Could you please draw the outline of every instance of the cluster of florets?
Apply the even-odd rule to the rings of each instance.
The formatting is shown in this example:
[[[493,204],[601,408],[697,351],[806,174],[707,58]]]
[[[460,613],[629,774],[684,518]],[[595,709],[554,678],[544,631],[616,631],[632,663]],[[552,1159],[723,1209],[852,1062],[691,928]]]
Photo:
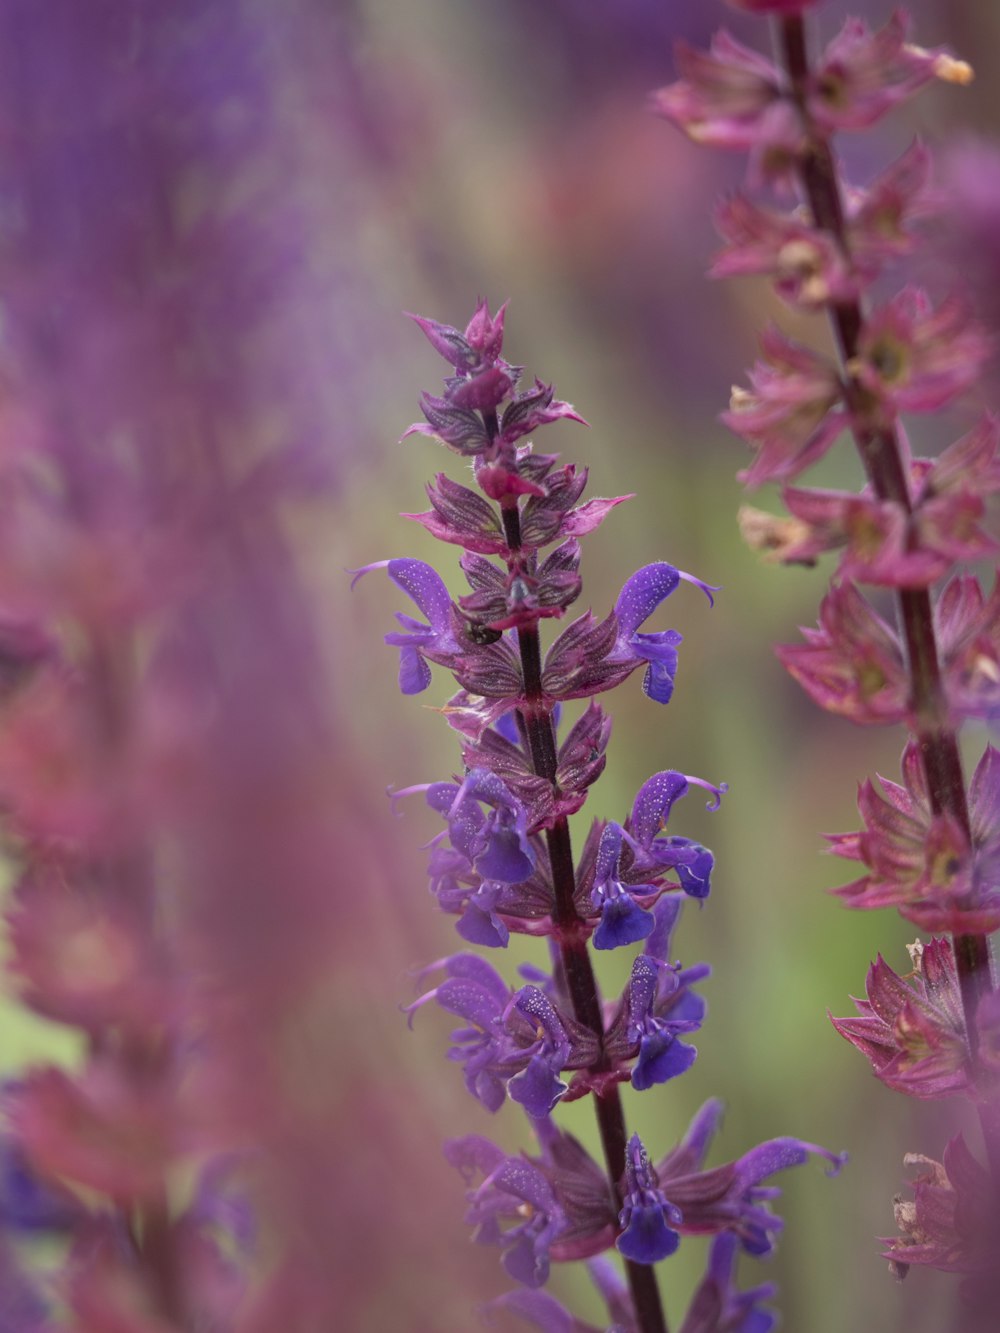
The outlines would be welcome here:
[[[770,1289],[739,1294],[732,1285],[734,1246],[765,1254],[781,1223],[765,1204],[776,1192],[761,1181],[817,1152],[837,1167],[840,1159],[799,1140],[774,1139],[724,1167],[701,1169],[721,1108],[713,1101],[698,1115],[685,1141],[654,1167],[638,1137],[621,1141],[622,1166],[600,1166],[549,1118],[558,1104],[593,1093],[606,1102],[623,1080],[644,1091],[689,1070],[698,1053],[688,1039],[702,1024],[706,1004],[695,988],[710,968],[672,962],[671,940],[683,899],[709,895],[714,857],[701,843],[666,831],[675,803],[694,788],[704,789],[714,810],[726,789],[676,771],[660,771],[644,782],[624,820],[594,820],[577,859],[571,856],[568,823],[603,770],[612,723],[595,699],[642,667],[645,695],[665,705],[673,693],[681,636],[673,630],[648,631],[644,624],[683,581],[700,588],[711,602],[714,588],[664,562],[649,564],[627,579],[613,607],[602,619],[584,611],[541,650],[539,622],[561,618],[581,592],[579,538],[595,529],[626,496],[580,502],[588,474],[533,450],[525,435],[557,419],[582,419],[545,384],[519,391],[521,370],[502,359],[504,307],[494,316],[482,301],[464,332],[420,317],[415,322],[454,370],[441,395],[422,395],[426,420],[407,431],[429,436],[468,460],[478,491],[439,474],[428,488],[431,510],[409,516],[441,540],[464,548],[459,564],[471,591],[456,598],[429,564],[405,558],[376,562],[357,572],[384,569],[421,615],[397,614],[400,628],[385,639],[400,652],[399,685],[405,695],[425,690],[434,664],[451,672],[461,689],[442,710],[461,743],[463,775],[394,791],[393,800],[420,793],[445,826],[428,846],[432,894],[466,943],[503,949],[515,931],[549,939],[553,972],[522,966],[523,984],[514,988],[483,957],[463,951],[431,965],[420,978],[434,983],[407,1009],[411,1016],[431,1001],[459,1019],[448,1057],[461,1066],[467,1090],[492,1113],[510,1099],[529,1115],[540,1155],[511,1157],[483,1137],[450,1142],[446,1154],[469,1183],[469,1219],[480,1243],[500,1246],[506,1271],[531,1291],[509,1294],[499,1304],[544,1328],[568,1326],[569,1315],[542,1291],[551,1261],[590,1259],[615,1245],[627,1261],[648,1266],[672,1253],[682,1233],[713,1233],[721,1237],[684,1329],[707,1333],[751,1317],[763,1331],[773,1320],[760,1306]],[[597,951],[642,944],[620,996],[602,1004],[586,961],[591,1011],[580,1000],[580,963],[590,943]],[[619,1328],[645,1330],[630,1297],[598,1262],[592,1271]],[[587,701],[571,725],[562,716],[574,699]]]
[[[861,725],[904,723],[914,735],[902,755],[903,782],[862,783],[858,801],[865,829],[830,838],[832,852],[863,864],[865,875],[835,892],[851,907],[893,907],[922,929],[954,935],[912,948],[914,972],[906,981],[878,958],[856,1018],[834,1020],[837,1029],[868,1057],[877,1076],[890,1087],[921,1098],[963,1093],[984,1109],[997,1104],[996,1029],[998,1014],[984,937],[999,927],[1000,763],[989,746],[966,789],[954,734],[964,719],[993,719],[1000,708],[1000,580],[988,593],[960,562],[995,560],[1000,545],[984,525],[989,499],[1000,490],[1000,424],[989,414],[933,459],[912,457],[899,417],[949,408],[975,383],[991,350],[990,340],[956,296],[935,303],[925,291],[907,285],[886,301],[871,294],[888,265],[916,248],[921,220],[933,210],[929,152],[918,141],[866,187],[846,186],[831,142],[835,132],[864,130],[935,79],[966,84],[973,71],[943,50],[924,50],[908,42],[908,17],[898,10],[878,32],[852,18],[814,60],[807,57],[802,0],[734,0],[738,8],[774,15],[781,60],[776,64],[722,32],[704,53],[678,44],[679,81],[655,95],[653,108],[698,142],[750,152],[749,188],[722,201],[715,218],[724,243],[712,275],[764,274],[790,309],[828,312],[840,355],[831,358],[769,326],[747,387],[735,388],[724,421],[754,452],[742,478],[749,487],[778,482],[787,517],[746,509],[740,519],[749,544],[783,564],[812,564],[831,551],[839,560],[815,628],[803,629],[804,643],[777,650],[785,667],[819,706]],[[972,1270],[968,1241],[954,1232],[955,1192],[984,1191],[965,1149],[951,1145],[945,1163],[917,1182],[917,1204],[900,1206],[905,1239],[889,1247],[901,1271],[912,1262]],[[823,457],[845,432],[854,437],[868,481],[859,494],[789,485]],[[881,616],[858,585],[893,590],[900,628]]]

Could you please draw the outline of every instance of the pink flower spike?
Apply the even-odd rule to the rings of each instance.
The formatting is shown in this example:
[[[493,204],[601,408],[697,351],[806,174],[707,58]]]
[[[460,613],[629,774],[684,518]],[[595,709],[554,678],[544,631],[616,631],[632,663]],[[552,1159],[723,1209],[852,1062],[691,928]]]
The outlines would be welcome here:
[[[781,548],[780,558],[783,563],[808,563],[821,553],[843,547],[844,551],[838,570],[838,577],[876,585],[908,588],[928,586],[950,569],[952,558],[911,543],[909,518],[902,505],[889,501],[878,501],[872,496],[841,492],[785,488],[782,497],[792,516],[797,520],[796,537]]]
[[[934,607],[946,693],[953,718],[977,718],[992,719],[1000,715],[1000,578],[996,582],[988,600],[974,575],[960,575],[947,583]]]
[[[902,721],[907,717],[909,685],[902,646],[897,635],[850,582],[835,583],[821,604],[819,627],[802,631],[806,644],[781,646],[775,651],[782,664],[819,706],[861,725],[882,725]]]
[[[100,889],[93,876],[72,867],[44,864],[25,874],[16,886],[5,919],[13,951],[9,967],[22,1002],[44,1016],[97,1033],[110,1024],[126,1032],[160,1026],[172,1016],[176,998],[169,983],[166,962],[133,911]]]
[[[721,415],[722,422],[756,448],[757,454],[752,466],[739,476],[750,489],[766,481],[789,479],[823,456],[847,424],[847,413],[831,411],[842,397],[842,387],[834,367],[818,354],[789,339],[772,325],[761,333],[760,344],[764,359],[757,362],[749,373],[750,389],[734,388],[729,411]]]
[[[900,977],[879,956],[868,972],[865,1000],[854,999],[858,1017],[831,1020],[837,1031],[867,1057],[877,1078],[891,1088],[922,1100],[970,1092],[969,1055],[961,996],[953,953],[947,937],[908,946],[914,968],[909,978]]]
[[[955,818],[932,812],[917,744],[912,740],[902,754],[903,785],[895,784],[880,776],[881,792],[868,780],[859,789],[858,805],[865,827],[860,833],[828,836],[832,853],[865,864],[868,874],[834,892],[850,906],[866,910],[891,906],[923,930],[961,935],[989,933],[1000,927],[1000,889],[996,888],[1000,853],[1000,754],[989,746],[974,775],[970,789],[971,842]]]
[[[172,1079],[151,1077],[131,1081],[112,1059],[105,1057],[93,1060],[79,1078],[54,1068],[38,1069],[12,1086],[7,1095],[7,1110],[19,1144],[40,1175],[98,1191],[125,1205],[160,1197],[168,1167],[186,1145],[181,1143],[176,1087]]]
[[[889,1247],[883,1254],[898,1278],[904,1277],[910,1265],[928,1266],[943,1271],[973,1274],[981,1281],[966,1287],[963,1302],[966,1312],[995,1313],[997,1293],[995,1272],[996,1228],[990,1178],[969,1151],[961,1134],[947,1144],[941,1164],[920,1154],[906,1154],[904,1165],[926,1168],[910,1184],[914,1197],[912,1202],[898,1198],[893,1207],[900,1236],[881,1239]],[[975,1327],[986,1328],[989,1324],[976,1322]]]
[[[769,521],[762,515],[748,537],[751,545],[768,551],[772,558],[787,564],[811,564],[822,553],[844,547],[838,576],[856,581],[902,588],[928,587],[949,572],[957,560],[973,560],[993,555],[1000,546],[980,525],[987,495],[1000,487],[996,456],[998,439],[997,422],[987,416],[971,433],[947,448],[937,461],[917,460],[910,461],[912,514],[897,502],[877,500],[868,490],[861,494],[787,487],[781,495],[793,519]]]
[[[882,406],[883,415],[890,420],[899,412],[937,412],[976,382],[992,347],[986,333],[971,320],[963,303],[956,298],[948,298],[935,309],[925,291],[907,286],[889,302],[873,313],[865,323],[859,341],[859,354],[851,367],[859,381]]]
[[[930,154],[920,140],[915,140],[909,149],[886,169],[867,189],[850,191],[847,198],[847,220],[850,251],[866,271],[874,275],[885,259],[910,253],[915,243],[910,224],[936,210],[928,186],[930,171]]]
[[[745,150],[760,143],[765,123],[765,114],[780,95],[784,80],[776,66],[756,52],[744,46],[723,30],[713,37],[709,52],[699,51],[682,41],[675,43],[675,59],[681,80],[654,93],[650,101],[650,110],[675,124],[694,141],[721,147]]]
[[[894,107],[913,96],[935,78],[961,84],[972,81],[972,68],[942,50],[928,51],[906,42],[909,20],[904,10],[897,9],[883,28],[873,33],[862,19],[849,18],[839,34],[831,41],[814,69],[807,91],[807,108],[817,124],[826,130],[866,130]]]
[[[816,229],[804,218],[784,215],[760,207],[738,192],[722,202],[715,215],[716,227],[728,244],[716,257],[709,271],[710,276],[720,278],[753,274],[773,275],[777,293],[793,307],[808,310],[818,309],[830,302],[844,302],[857,298],[860,288],[857,278],[840,248],[829,234]]]

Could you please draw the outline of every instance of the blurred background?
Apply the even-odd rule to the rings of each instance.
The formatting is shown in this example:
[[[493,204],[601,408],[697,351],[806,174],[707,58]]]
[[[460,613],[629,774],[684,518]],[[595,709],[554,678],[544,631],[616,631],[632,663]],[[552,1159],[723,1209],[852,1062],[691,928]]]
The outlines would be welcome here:
[[[682,1080],[639,1097],[626,1088],[626,1113],[656,1157],[672,1145],[705,1097],[721,1096],[729,1109],[711,1164],[739,1155],[761,1139],[790,1134],[850,1153],[850,1166],[833,1182],[813,1163],[781,1180],[786,1231],[773,1261],[742,1266],[743,1285],[776,1280],[785,1329],[812,1333],[949,1327],[952,1280],[916,1270],[901,1287],[888,1275],[876,1237],[893,1235],[892,1197],[902,1189],[904,1152],[937,1156],[961,1119],[951,1106],[918,1105],[886,1091],[826,1019],[849,1012],[877,952],[903,973],[913,932],[889,914],[849,914],[823,891],[852,876],[822,854],[822,833],[856,828],[856,783],[876,771],[897,777],[902,734],[859,730],[819,713],[780,670],[772,649],[812,623],[829,571],[769,568],[742,546],[736,527],[744,449],[715,420],[754,355],[757,329],[780,312],[761,283],[709,283],[713,200],[742,179],[742,161],[698,149],[645,110],[646,93],[673,78],[672,40],[702,43],[723,23],[752,45],[768,42],[767,27],[705,0],[285,0],[225,1],[254,39],[254,59],[269,90],[270,129],[243,169],[266,205],[294,203],[297,229],[281,233],[293,282],[273,299],[264,369],[275,367],[270,401],[308,403],[309,482],[288,506],[287,523],[321,634],[333,757],[319,790],[332,846],[323,912],[289,882],[285,965],[308,952],[308,985],[282,991],[281,1053],[265,1076],[287,1079],[290,1112],[282,1140],[298,1173],[287,1204],[344,1333],[452,1333],[475,1326],[470,1309],[509,1287],[493,1251],[474,1248],[462,1222],[463,1186],[441,1157],[441,1140],[474,1130],[513,1148],[529,1141],[512,1105],[493,1118],[469,1099],[444,1055],[450,1022],[428,1008],[409,1031],[398,1007],[414,997],[416,969],[461,947],[450,921],[434,913],[420,847],[438,829],[418,801],[393,818],[385,789],[449,777],[458,762],[453,737],[435,710],[452,692],[444,673],[416,700],[397,693],[395,653],[380,642],[402,595],[375,576],[349,594],[346,569],[400,554],[431,560],[457,592],[457,557],[399,514],[424,508],[423,482],[439,469],[461,476],[457,461],[418,436],[399,444],[423,389],[438,391],[443,366],[402,310],[463,326],[479,296],[510,301],[504,354],[554,385],[590,423],[549,426],[538,447],[590,468],[590,495],[636,493],[583,545],[584,604],[603,614],[637,566],[664,558],[722,588],[715,609],[683,587],[654,622],[684,633],[676,696],[665,710],[644,699],[637,676],[607,701],[615,720],[607,770],[575,824],[578,842],[590,816],[623,818],[641,781],[667,766],[731,785],[720,813],[691,798],[676,809],[672,831],[706,841],[718,858],[713,894],[702,910],[687,906],[673,945],[682,962],[713,965],[698,1063]],[[971,89],[934,89],[883,127],[842,147],[853,178],[864,183],[918,133],[941,150],[966,135],[997,136],[1000,17],[974,0],[924,0],[912,6],[921,45],[949,45],[978,69]],[[672,1327],[702,1271],[705,1246],[692,1239],[660,1271]],[[7,1069],[66,1047],[49,1024],[10,1018],[2,1062]],[[830,0],[815,12],[813,32],[828,38],[848,12],[880,25],[889,4]],[[961,431],[983,402],[913,432],[918,451],[933,452]],[[551,1287],[584,1316],[601,1318],[580,1274],[556,1271]],[[513,980],[518,962],[545,963],[542,945],[528,941],[490,959]],[[859,477],[845,446],[815,480],[854,486]],[[939,229],[924,280],[945,283],[948,234]],[[591,1144],[590,1108],[568,1107],[562,1122]],[[622,983],[627,963],[612,958],[601,974],[610,992]],[[967,248],[962,277],[988,292],[991,270],[976,274]],[[251,421],[260,436],[273,434],[281,414]],[[795,332],[826,345],[820,324]],[[766,491],[752,502],[778,510]]]

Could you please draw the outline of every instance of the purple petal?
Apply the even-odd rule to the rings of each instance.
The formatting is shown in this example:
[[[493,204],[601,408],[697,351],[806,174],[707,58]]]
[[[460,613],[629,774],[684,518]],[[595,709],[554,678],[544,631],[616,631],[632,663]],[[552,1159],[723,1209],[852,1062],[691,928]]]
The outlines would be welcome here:
[[[676,1251],[680,1238],[678,1233],[667,1225],[662,1207],[657,1204],[646,1207],[633,1207],[626,1227],[616,1242],[617,1249],[626,1258],[642,1264],[653,1264],[667,1257]]]
[[[633,633],[676,588],[680,580],[679,572],[668,564],[661,562],[645,566],[630,577],[622,588],[615,606],[615,611],[621,630],[627,635]]]
[[[524,1070],[509,1081],[508,1088],[511,1098],[523,1107],[530,1116],[540,1120],[549,1114],[564,1094],[568,1085],[557,1077],[544,1057],[535,1055]]]
[[[697,1050],[676,1039],[669,1031],[664,1029],[643,1038],[640,1044],[640,1054],[631,1076],[632,1086],[641,1091],[666,1082],[689,1069],[697,1057]]]
[[[432,628],[439,632],[446,631],[450,628],[450,616],[451,598],[447,588],[437,571],[430,565],[420,560],[408,558],[395,558],[388,561],[386,568],[391,579],[411,598],[424,614]]]
[[[644,953],[648,956],[663,962],[667,962],[672,933],[680,913],[682,902],[678,896],[665,896],[658,901],[653,909],[654,929],[647,938]]]
[[[535,863],[533,857],[523,847],[523,840],[514,829],[498,829],[494,833],[485,852],[476,859],[476,870],[484,877],[512,885],[522,883],[533,873]]]
[[[647,848],[654,837],[662,831],[669,817],[673,803],[688,792],[688,780],[684,774],[670,770],[657,772],[642,785],[636,795],[632,810],[631,832],[640,844]]]
[[[600,922],[594,933],[593,940],[594,947],[601,950],[609,950],[646,939],[652,933],[655,924],[653,916],[642,908],[626,892],[605,901]]]
[[[398,684],[401,692],[405,695],[413,695],[423,691],[430,685],[432,674],[429,665],[417,650],[409,645],[400,646],[400,660],[398,674]]]
[[[496,913],[487,910],[473,899],[468,904],[464,913],[456,923],[456,930],[460,937],[470,943],[489,948],[505,948],[509,942],[510,932],[508,927]]]
[[[602,833],[597,854],[595,870],[595,885],[603,885],[612,877],[618,865],[623,837],[623,830],[617,823],[609,822]]]
[[[682,636],[675,631],[665,631],[654,634],[634,634],[629,646],[634,656],[649,663],[644,676],[642,688],[645,694],[654,701],[663,704],[669,703],[673,693],[678,661],[676,647],[682,640]]]
[[[485,1031],[500,1017],[502,1010],[497,1004],[496,997],[477,983],[464,978],[449,978],[437,988],[435,996],[437,1003],[446,1010],[474,1024]]]

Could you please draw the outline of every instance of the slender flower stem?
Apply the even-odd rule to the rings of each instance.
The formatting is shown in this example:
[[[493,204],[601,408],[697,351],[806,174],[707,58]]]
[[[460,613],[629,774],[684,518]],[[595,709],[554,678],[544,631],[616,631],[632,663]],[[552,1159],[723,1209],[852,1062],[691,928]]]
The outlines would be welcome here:
[[[180,1280],[179,1257],[174,1243],[165,1195],[149,1204],[142,1214],[141,1242],[140,1249],[142,1264],[162,1314],[179,1326],[183,1325],[184,1314]]]
[[[917,721],[916,735],[934,813],[951,815],[972,841],[965,782],[956,733],[948,721],[930,595],[926,589],[901,589],[896,596],[906,647],[910,681],[910,707]],[[858,353],[864,313],[858,300],[832,304],[829,309],[839,351],[847,404],[851,411],[855,443],[871,487],[880,500],[892,501],[912,513],[909,487],[896,428],[877,423],[866,424],[865,394],[852,368]],[[846,257],[850,258],[841,191],[828,139],[812,123],[805,98],[809,67],[803,18],[799,13],[778,19],[778,46],[809,141],[799,167],[801,183],[817,226],[832,236]],[[979,1038],[976,1015],[979,1002],[994,989],[990,951],[985,935],[954,936],[953,945],[961,992],[971,1061],[978,1066]],[[1000,1115],[980,1110],[986,1149],[996,1181],[1000,1182]]]
[[[561,962],[576,1019],[591,1029],[603,1043],[604,1029],[599,989],[575,901],[575,873],[568,819],[562,815],[545,831],[555,897],[554,920]],[[543,701],[540,642],[537,625],[518,629],[525,702],[521,717],[535,773],[554,783],[557,766],[556,736],[550,706]],[[619,1211],[624,1203],[623,1185],[625,1176],[627,1133],[618,1085],[612,1083],[605,1092],[595,1095],[595,1107],[610,1186]],[[626,1260],[627,1276],[641,1333],[669,1333],[653,1266]],[[513,558],[521,549],[520,516],[515,503],[502,508],[505,537]],[[602,1054],[597,1072],[610,1067]]]

